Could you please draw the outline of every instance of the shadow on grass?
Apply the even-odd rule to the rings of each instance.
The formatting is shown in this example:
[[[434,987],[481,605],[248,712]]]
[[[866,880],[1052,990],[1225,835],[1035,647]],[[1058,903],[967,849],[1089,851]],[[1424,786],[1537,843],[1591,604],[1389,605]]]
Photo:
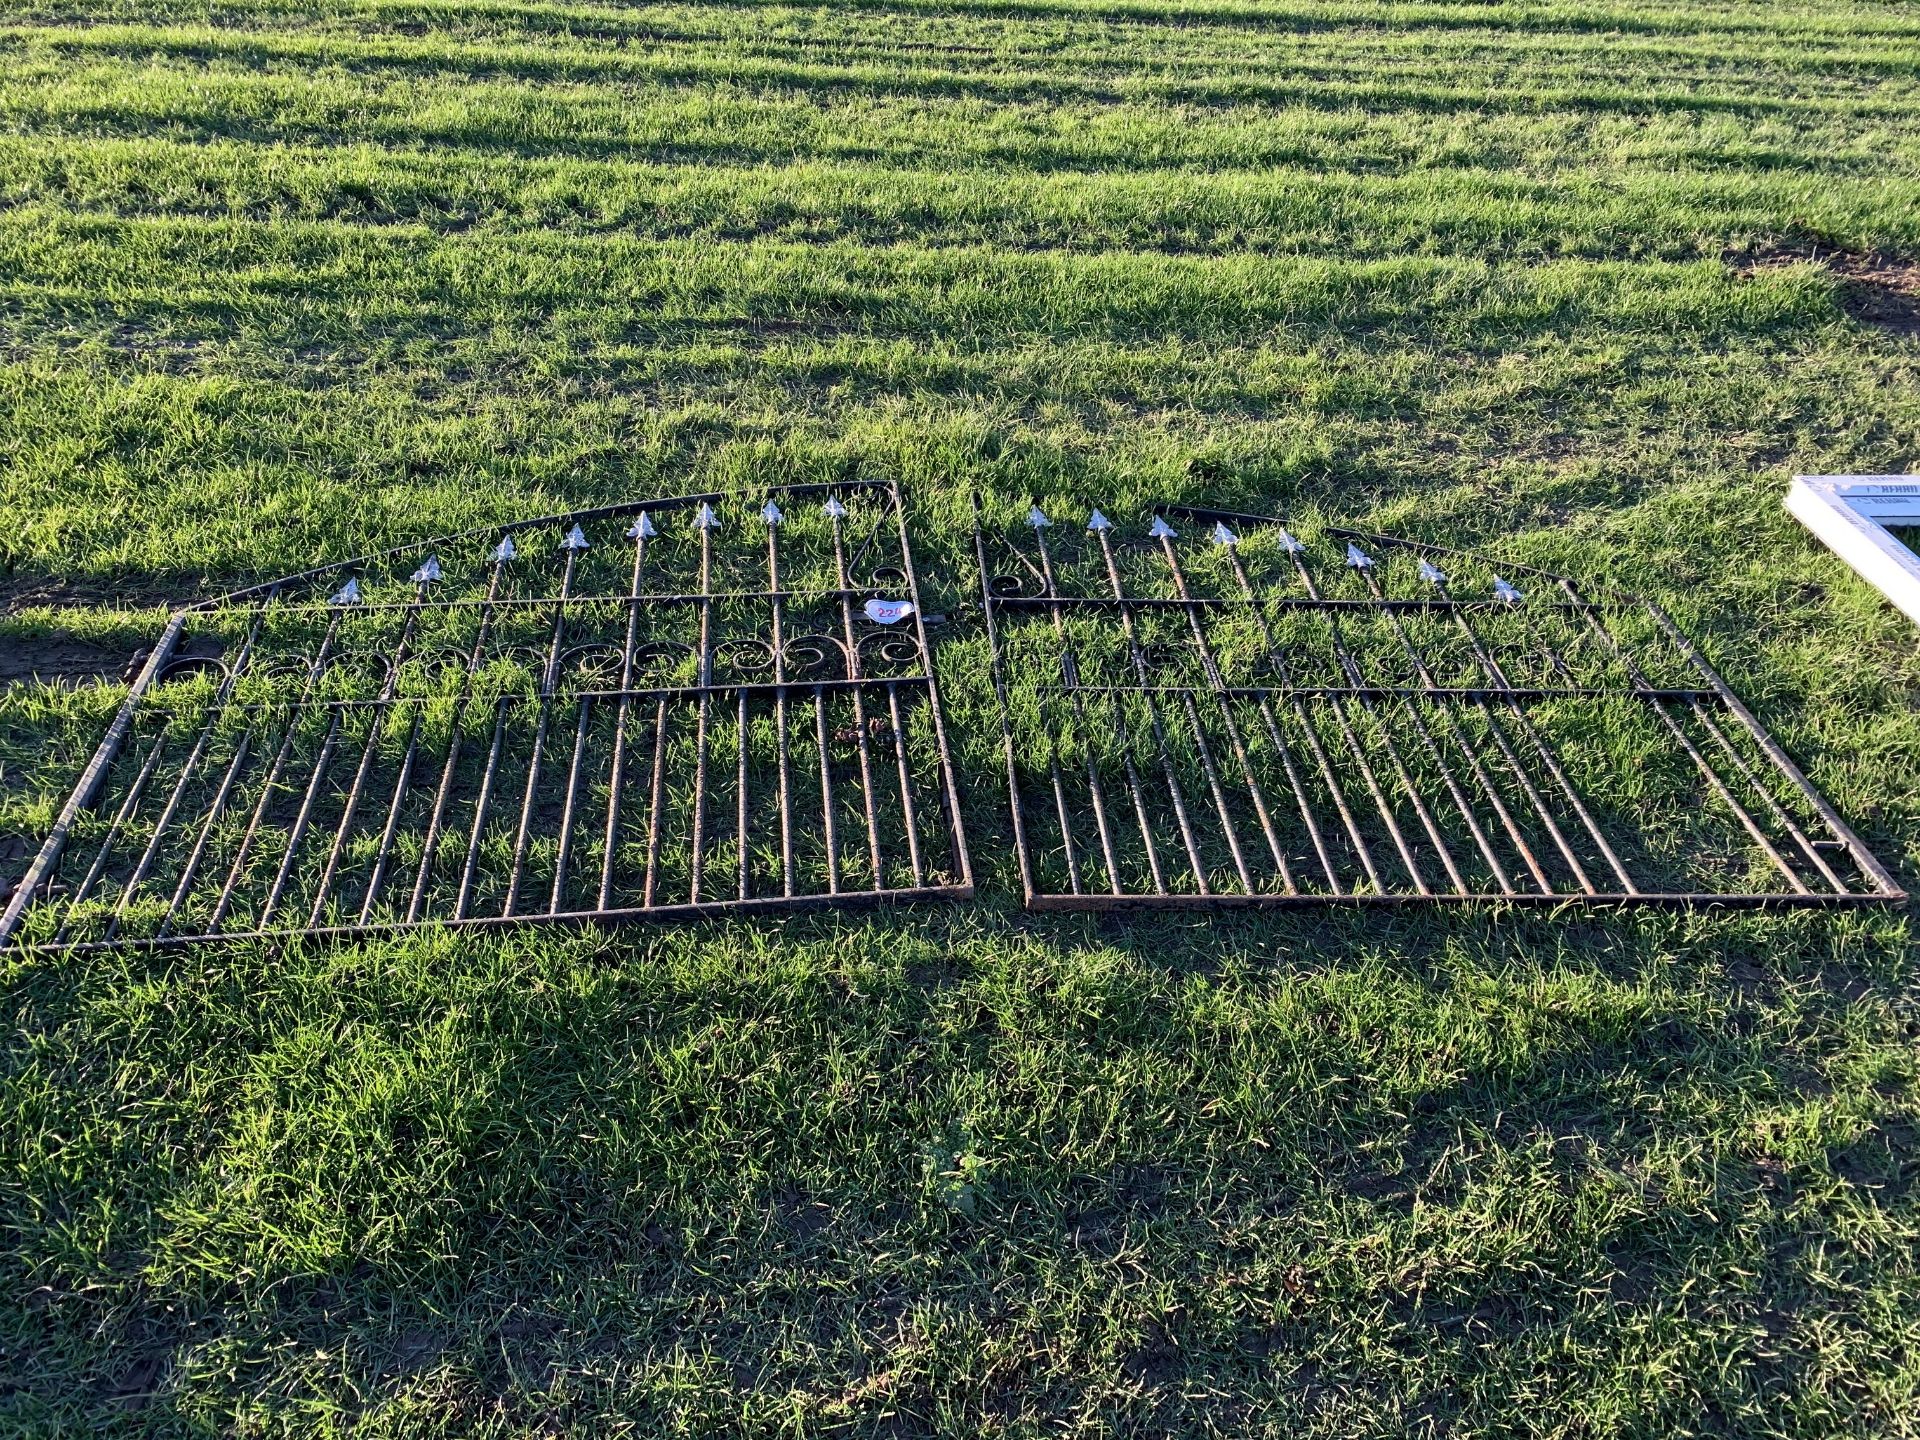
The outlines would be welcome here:
[[[724,1427],[772,1396],[845,1403],[851,1424],[938,1413],[1056,1415],[1091,1393],[1168,1416],[1202,1383],[1242,1403],[1417,1408],[1433,1388],[1550,1349],[1570,1322],[1601,1348],[1683,1315],[1737,1350],[1749,1328],[1786,1343],[1805,1304],[1846,1327],[1813,1263],[1837,1225],[1877,1227],[1912,1198],[1914,1132],[1895,1118],[1821,1121],[1829,1158],[1753,1147],[1757,1118],[1872,1101],[1843,1076],[1809,1085],[1809,1055],[1879,1026],[1905,967],[1901,925],[1806,917],[1460,920],[1240,917],[1209,923],[1036,922],[991,906],[741,925],[475,940],[444,934],[345,948],[234,946],[171,957],[75,957],[18,971],[23,1047],[8,1052],[4,1080],[22,1208],[4,1266],[31,1304],[4,1324],[17,1372],[9,1405],[148,1423],[199,1396],[225,1366],[269,1366],[277,1378],[253,1403],[371,1408],[409,1394],[451,1395],[452,1414],[702,1415]],[[1755,1247],[1784,1246],[1768,1291],[1737,1278]],[[1771,997],[1730,972],[1749,958],[1778,980]],[[1852,969],[1841,991],[1819,982],[1840,958]]]

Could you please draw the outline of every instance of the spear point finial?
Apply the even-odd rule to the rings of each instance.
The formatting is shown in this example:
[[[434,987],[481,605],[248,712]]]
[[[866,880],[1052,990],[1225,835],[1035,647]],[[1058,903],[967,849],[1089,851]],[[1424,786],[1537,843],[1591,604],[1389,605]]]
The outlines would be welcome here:
[[[1163,517],[1156,516],[1148,532],[1151,538],[1162,539],[1171,539],[1176,537],[1177,533],[1167,522]]]

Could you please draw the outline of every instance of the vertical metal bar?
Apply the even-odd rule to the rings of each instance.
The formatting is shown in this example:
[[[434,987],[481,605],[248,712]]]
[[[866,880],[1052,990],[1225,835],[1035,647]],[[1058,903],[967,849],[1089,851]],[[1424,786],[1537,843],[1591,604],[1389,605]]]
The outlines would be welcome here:
[[[571,852],[572,837],[584,762],[587,748],[592,704],[591,696],[582,695],[577,698],[578,709],[573,749],[569,766],[568,778],[557,840],[554,876],[549,899],[548,914],[561,913]]]
[[[1828,883],[1836,893],[1848,893],[1848,886],[1829,865],[1809,836],[1779,803],[1714,719],[1705,706],[1696,701],[1693,705],[1695,716],[1724,752],[1755,794],[1759,796],[1776,822],[1785,830],[1808,862]]]
[[[264,775],[258,797],[205,930],[207,934],[217,933],[231,906],[261,824],[274,799],[275,792],[297,739],[299,718],[332,656],[332,650],[346,615],[346,608],[342,606],[331,610],[328,626],[305,677],[299,694],[288,713],[286,731],[273,759]],[[330,717],[331,724],[338,725],[338,712],[335,708]],[[256,923],[255,928],[265,928],[265,916]]]
[[[1739,802],[1722,778],[1667,709],[1664,701],[1656,697],[1649,700],[1653,710],[1659,716],[1674,739],[1694,763],[1712,791],[1732,810],[1739,823],[1779,870],[1796,893],[1811,893],[1810,887],[1773,844],[1755,819]],[[1579,607],[1587,622],[1622,661],[1635,685],[1643,689],[1647,688],[1644,675],[1610,631],[1568,580],[1562,579],[1560,584]],[[1684,637],[1667,621],[1663,629],[1681,643],[1685,655]],[[1646,610],[1659,623],[1664,615],[1649,603]],[[1729,691],[1725,691],[1722,698],[1738,704]]]
[[[487,591],[481,606],[474,644],[470,653],[449,730],[448,749],[423,842],[422,851],[406,913],[407,924],[417,922],[424,910],[427,890],[463,743],[463,725],[470,708],[473,679],[479,672],[490,633],[499,587],[506,564],[516,554],[509,540],[504,539],[493,553]]]
[[[1059,648],[1063,686],[1068,694],[1075,719],[1082,733],[1081,740],[1086,774],[1093,803],[1097,835],[1112,894],[1122,894],[1123,890],[1103,792],[1094,759],[1091,732],[1083,699],[1080,694],[1077,661],[1071,646],[1058,596],[1057,581],[1043,526],[1035,525],[1035,536],[1040,556],[1045,593],[1050,602],[1049,609]],[[1150,853],[1154,850],[1152,838],[1143,807],[1139,812],[1143,841]],[[1128,743],[1123,733],[1119,741],[1124,751]],[[1072,867],[1072,849],[1069,841],[1070,874]],[[1156,856],[1153,872],[1159,874]]]
[[[736,825],[738,852],[738,898],[744,901],[751,897],[751,860],[749,844],[749,771],[748,738],[749,711],[747,690],[743,686],[737,693],[737,761],[738,771],[736,787],[737,808]]]
[[[211,839],[215,827],[222,816],[251,751],[252,729],[250,724],[237,743],[172,893],[167,909],[156,932],[156,937],[166,937],[185,902]],[[235,662],[229,681],[236,682],[250,658],[268,606],[278,597],[280,587],[276,585],[269,589],[261,603],[262,609],[249,633],[245,651]]]
[[[897,485],[889,484],[886,488],[895,519],[902,564],[913,609],[912,616],[924,671],[950,826],[950,842],[960,884],[970,889],[973,883],[971,860],[963,827],[958,788],[939,695],[939,684],[925,621],[926,612],[913,559],[902,498]]]
[[[1329,887],[1336,895],[1343,892],[1324,838],[1291,753],[1268,700],[1263,696],[1258,704],[1266,730],[1280,756],[1294,796]],[[1377,890],[1384,890],[1368,850],[1297,696],[1291,704],[1317,758],[1322,778],[1370,879]],[[1236,546],[1228,546],[1228,555],[1239,588],[1257,624],[1272,665],[1285,684],[1286,665]]]
[[[1900,884],[1818,791],[1712,666],[1659,605],[1648,603],[1652,617],[1712,688],[1724,707],[1740,722],[1758,748],[1789,782],[1848,851],[1882,895],[1900,894]],[[1585,604],[1569,584],[1568,589],[1578,603]]]
[[[125,884],[103,938],[109,941],[115,938],[137,892],[149,874],[168,830],[204,753],[240,674],[245,668],[264,622],[264,606],[256,609],[254,619],[233,664],[217,687],[209,705],[208,715],[182,764],[180,772],[155,822],[154,828],[134,869]],[[197,861],[198,849],[196,845],[193,858]],[[220,792],[223,798],[226,786],[222,785]]]
[[[1108,530],[1096,531],[1114,599],[1117,603],[1133,666],[1146,704],[1163,774],[1167,784],[1184,846],[1199,893],[1204,895],[1212,893],[1188,816],[1184,796],[1173,767],[1160,712],[1152,691],[1131,608],[1126,602]]]
[[[976,565],[980,580],[984,620],[989,649],[990,671],[996,694],[1009,791],[1011,820],[1024,901],[1030,904],[1036,896],[1033,861],[1027,835],[1018,775],[1018,765],[1009,718],[1010,712],[1007,684],[996,615],[996,603],[986,558],[982,518],[978,493],[969,494],[974,516],[974,542]]]
[[[778,527],[769,525],[767,559],[770,597],[772,662],[775,685],[775,721],[778,775],[778,802],[783,896],[793,896],[795,889],[795,874],[793,804],[794,786],[791,774],[784,623],[784,606],[781,585],[778,546]]]
[[[474,890],[478,857],[488,819],[502,751],[509,698],[501,695],[494,701],[494,717],[488,753],[475,803],[460,883],[456,895],[454,919],[461,920],[467,917]]]
[[[651,769],[647,853],[643,884],[642,906],[651,908],[656,902],[658,872],[661,844],[661,829],[664,795],[668,700],[663,696],[657,700],[654,730],[654,749]]]
[[[416,574],[414,596],[406,611],[399,641],[372,713],[363,749],[308,915],[307,926],[312,929],[319,924],[360,805],[363,791],[376,757],[381,729],[399,683],[401,671],[407,659],[431,578],[439,573],[437,565],[430,561],[431,575],[426,567]],[[410,763],[412,738],[408,746]]]
[[[407,743],[399,761],[399,773],[394,780],[394,794],[386,806],[386,824],[380,828],[380,842],[372,858],[372,874],[367,879],[367,894],[361,902],[359,924],[365,925],[372,915],[372,907],[386,881],[386,866],[394,851],[394,839],[399,831],[399,818],[407,803],[407,787],[413,783],[413,765],[420,754],[420,724],[425,701],[414,701],[412,714],[407,719]],[[428,561],[415,573],[422,592],[427,580],[440,577],[440,558],[428,556]],[[492,609],[492,585],[487,604],[482,607],[482,613]]]
[[[169,934],[190,890],[214,828],[223,813],[250,751],[251,732],[242,735],[217,787],[216,792],[170,898],[167,910],[156,931],[156,938],[163,938]]]
[[[1456,809],[1503,893],[1517,893],[1504,869],[1419,710],[1416,700],[1408,699],[1402,702],[1424,747],[1436,765]],[[1422,689],[1435,689],[1434,675],[1403,625],[1397,611],[1382,604],[1382,610]],[[1446,728],[1470,761],[1471,770],[1498,813],[1504,820],[1505,810],[1478,761],[1453,722],[1450,713],[1442,707],[1439,713],[1446,718]],[[1374,600],[1384,602],[1387,598],[1371,566],[1361,567],[1364,581]],[[1509,834],[1518,836],[1509,825]]]
[[[559,596],[554,609],[553,630],[545,669],[537,701],[537,719],[504,903],[500,913],[504,917],[514,914],[524,871],[547,734],[563,645],[567,613],[578,556],[588,546],[582,530],[575,524],[563,542],[564,563]]]
[[[1348,718],[1342,699],[1336,695],[1329,698],[1329,709],[1360,770],[1370,794],[1418,894],[1433,894],[1419,867]],[[1458,877],[1450,855],[1439,837],[1384,726],[1381,737],[1403,785],[1451,875]],[[1365,681],[1342,639],[1335,610],[1325,610],[1334,652],[1351,686],[1364,687]],[[1298,549],[1288,546],[1288,554],[1309,599],[1317,603],[1323,599]],[[1371,705],[1363,700],[1363,705],[1371,715]]]
[[[338,704],[329,707],[329,721],[322,745],[311,772],[275,878],[256,923],[255,929],[266,930],[281,901],[296,863],[299,849],[309,827],[313,811],[336,746],[341,722],[342,710]],[[376,709],[374,723],[379,723]]]
[[[880,840],[869,740],[862,686],[856,683],[849,687],[855,724],[857,751],[861,777],[861,789],[873,880],[872,889],[885,889],[885,867]],[[843,513],[834,513],[830,517],[844,640],[847,652],[848,679],[857,682],[863,678],[853,619],[853,610],[848,588],[850,584],[843,537]]]
[[[411,707],[406,743],[360,910],[357,923],[364,926],[368,923],[376,900],[384,882],[418,754],[418,742],[424,701],[415,701]]]
[[[1221,714],[1259,822],[1287,893],[1297,893],[1297,886],[1276,831],[1239,727],[1232,714],[1223,678],[1181,565],[1173,545],[1171,532],[1159,536],[1163,555],[1169,567],[1210,687]]]
[[[625,784],[625,749],[634,671],[638,620],[647,541],[656,533],[647,513],[643,509],[627,534],[635,543],[622,653],[619,697],[616,714],[602,869],[596,905],[603,911],[612,907],[613,880],[617,851],[620,812]]]
[[[1639,889],[1517,698],[1508,697],[1507,706],[1523,734],[1527,736],[1545,768],[1613,871],[1627,894],[1639,894]],[[1456,608],[1452,613],[1478,663],[1498,688],[1512,688],[1496,657],[1485,646],[1463,610]],[[1544,803],[1535,801],[1553,837],[1580,884],[1591,894],[1596,890]],[[1485,707],[1490,729],[1503,750],[1508,749],[1504,734],[1494,719],[1491,707]],[[1509,760],[1533,799],[1532,788],[1515,757]],[[1445,599],[1452,599],[1444,580],[1434,582],[1436,591]]]
[[[82,882],[66,900],[52,943],[58,945],[64,941],[79,906],[84,904],[108,863],[113,848],[126,824],[138,807],[167,747],[168,736],[164,727],[149,748]]]
[[[916,887],[925,886],[926,877],[918,832],[918,825],[906,747],[906,739],[897,684],[890,681],[885,686],[902,802],[902,807],[913,883]]]
[[[816,738],[819,751],[819,773],[827,868],[827,886],[829,894],[838,894],[840,890],[838,837],[832,789],[828,731],[823,687],[815,686],[813,691],[816,725]]]
[[[690,866],[690,903],[700,903],[704,861],[706,806],[707,754],[710,712],[709,688],[712,683],[711,626],[711,530],[716,521],[710,506],[703,503],[696,521],[700,545],[699,582],[701,598],[699,605],[699,642],[697,682],[701,688],[697,703],[696,748]]]
[[[80,814],[93,800],[133,726],[134,712],[162,669],[173,657],[173,651],[188,623],[184,611],[169,620],[145,665],[127,692],[87,766],[41,846],[0,916],[0,948],[12,939],[36,892],[52,875]]]
[[[1079,894],[1083,892],[1080,864],[1071,826],[1069,811],[1058,762],[1049,756],[1048,767],[1057,820],[1063,839],[1070,894]]]

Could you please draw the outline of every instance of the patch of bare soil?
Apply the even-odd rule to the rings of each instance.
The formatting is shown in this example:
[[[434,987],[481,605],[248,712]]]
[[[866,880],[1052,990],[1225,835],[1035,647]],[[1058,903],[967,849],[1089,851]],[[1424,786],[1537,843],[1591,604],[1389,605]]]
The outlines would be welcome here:
[[[169,609],[208,592],[206,582],[195,584],[138,575],[114,582],[53,578],[37,574],[0,574],[0,612],[16,613],[35,607],[58,608]]]
[[[124,677],[131,666],[130,655],[62,634],[43,637],[11,639],[0,650],[0,684],[36,681],[47,683],[69,680],[93,681]]]
[[[1920,336],[1920,260],[1871,252],[1855,252],[1813,241],[1778,241],[1726,258],[1739,274],[1750,275],[1769,267],[1797,263],[1819,264],[1840,280],[1839,299],[1844,310],[1854,321],[1904,336]]]

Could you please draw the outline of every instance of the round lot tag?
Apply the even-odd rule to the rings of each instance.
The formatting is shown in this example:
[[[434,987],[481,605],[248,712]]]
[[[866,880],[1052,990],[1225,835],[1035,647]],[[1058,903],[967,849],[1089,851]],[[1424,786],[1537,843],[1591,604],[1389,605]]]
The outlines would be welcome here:
[[[913,614],[914,606],[910,601],[873,598],[865,603],[864,612],[875,624],[888,625],[895,624]]]

